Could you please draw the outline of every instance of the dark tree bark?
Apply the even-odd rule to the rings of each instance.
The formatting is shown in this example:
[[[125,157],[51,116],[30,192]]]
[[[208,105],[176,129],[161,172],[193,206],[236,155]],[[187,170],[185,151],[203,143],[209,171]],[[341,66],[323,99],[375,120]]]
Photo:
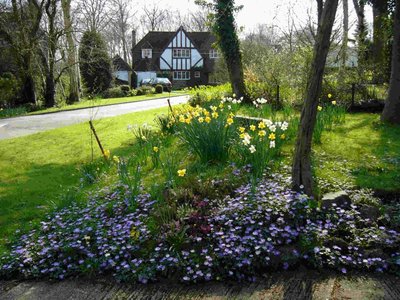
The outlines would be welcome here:
[[[67,47],[67,57],[68,69],[70,81],[70,88],[69,95],[67,99],[67,103],[71,104],[80,100],[79,71],[79,67],[77,63],[77,54],[74,41],[73,34],[73,30],[71,14],[71,0],[61,0],[61,3],[63,12],[64,30],[66,35]]]
[[[378,83],[387,81],[387,72],[388,72],[385,58],[386,48],[386,44],[388,40],[388,34],[387,29],[385,25],[388,14],[388,2],[385,0],[371,0],[372,5],[373,17],[373,37],[372,54],[374,66],[374,81]]]
[[[308,80],[306,98],[302,109],[299,129],[295,149],[292,172],[292,184],[294,189],[299,190],[302,186],[305,193],[311,196],[313,193],[313,184],[311,158],[311,149],[313,132],[315,125],[317,112],[318,100],[321,92],[321,88],[327,55],[329,50],[330,42],[330,37],[338,4],[338,0],[326,0],[324,6],[314,48],[313,60]]]
[[[358,64],[360,65],[364,65],[367,57],[366,58],[367,47],[366,42],[367,32],[365,20],[365,0],[353,0],[354,7],[357,15],[357,31],[358,53]]]
[[[56,83],[55,80],[54,71],[56,56],[57,46],[59,35],[55,27],[55,21],[57,10],[57,4],[58,0],[47,0],[45,5],[45,9],[48,20],[48,33],[46,54],[42,54],[46,72],[45,95],[44,93],[45,107],[53,107],[55,104]]]
[[[317,2],[317,7],[318,23],[318,27],[320,26],[321,20],[323,9],[323,0],[316,0]]]
[[[349,24],[349,15],[348,0],[342,0],[343,10],[343,36],[342,40],[341,59],[341,67],[344,68],[346,67],[347,55],[348,42]]]
[[[400,0],[396,0],[396,4],[394,16],[393,21],[393,36],[391,69],[391,73],[389,89],[388,95],[383,112],[381,118],[382,121],[398,124],[400,124]]]
[[[238,98],[244,97],[244,101],[250,102],[247,96],[246,89],[244,82],[244,76],[242,62],[242,56],[241,56],[239,40],[236,31],[236,27],[234,17],[234,12],[235,8],[234,4],[234,0],[217,0],[215,6],[216,13],[215,18],[215,24],[214,26],[218,39],[219,46],[222,52],[226,62],[233,93],[235,93]]]

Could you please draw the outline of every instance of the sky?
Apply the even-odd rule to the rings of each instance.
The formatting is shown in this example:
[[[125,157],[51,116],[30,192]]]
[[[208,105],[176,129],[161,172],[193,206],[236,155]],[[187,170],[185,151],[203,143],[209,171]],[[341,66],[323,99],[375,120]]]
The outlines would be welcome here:
[[[244,33],[250,32],[255,29],[258,24],[276,25],[278,29],[283,30],[287,29],[288,25],[288,11],[290,11],[293,19],[294,19],[301,24],[305,23],[309,14],[316,16],[316,0],[236,0],[235,5],[243,5],[243,9],[236,15],[236,21],[239,27],[242,27]],[[173,10],[178,10],[184,13],[188,11],[195,11],[199,8],[194,2],[194,0],[149,0],[145,1],[140,1],[139,7],[148,4],[155,3],[163,7],[167,7]],[[350,22],[350,34],[354,33],[356,25],[356,17],[353,6],[353,1],[349,0]],[[336,16],[338,24],[342,18],[342,6],[339,4],[337,16]],[[367,20],[371,18],[371,13],[369,9],[366,10]]]

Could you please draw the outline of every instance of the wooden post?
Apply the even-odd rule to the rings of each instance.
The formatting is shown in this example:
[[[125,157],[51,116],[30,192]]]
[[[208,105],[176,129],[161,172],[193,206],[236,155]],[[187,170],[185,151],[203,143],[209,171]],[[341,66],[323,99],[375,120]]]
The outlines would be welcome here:
[[[106,158],[107,158],[105,154],[104,150],[100,141],[97,134],[95,129],[91,120],[90,119],[89,124],[91,129],[96,139],[98,145],[101,151],[103,156]]]
[[[170,111],[174,119],[175,120],[176,120],[172,107],[170,102],[170,98],[167,99],[167,100],[169,108]]]
[[[352,87],[351,91],[352,95],[351,102],[351,106],[353,107],[355,103],[355,83],[352,83]]]
[[[280,87],[278,83],[276,91],[276,104],[278,109],[282,108],[281,107],[280,100]]]

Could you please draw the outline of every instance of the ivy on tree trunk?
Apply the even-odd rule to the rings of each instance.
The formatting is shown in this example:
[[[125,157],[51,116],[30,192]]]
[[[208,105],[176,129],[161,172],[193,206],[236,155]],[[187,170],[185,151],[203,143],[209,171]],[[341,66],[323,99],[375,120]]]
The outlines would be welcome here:
[[[315,126],[318,102],[320,95],[326,60],[330,44],[330,38],[338,4],[338,0],[326,0],[323,9],[321,17],[321,21],[318,29],[311,68],[308,79],[306,98],[302,109],[299,129],[295,149],[292,171],[292,185],[295,190],[303,189],[306,194],[313,195],[313,183],[311,159],[311,151],[313,131]]]
[[[214,7],[216,12],[215,16],[214,31],[217,35],[219,46],[222,52],[226,62],[232,89],[238,98],[244,97],[244,101],[250,101],[247,96],[246,89],[244,82],[244,78],[242,62],[242,56],[240,50],[240,45],[236,30],[234,15],[235,8],[234,4],[234,0],[217,0]]]

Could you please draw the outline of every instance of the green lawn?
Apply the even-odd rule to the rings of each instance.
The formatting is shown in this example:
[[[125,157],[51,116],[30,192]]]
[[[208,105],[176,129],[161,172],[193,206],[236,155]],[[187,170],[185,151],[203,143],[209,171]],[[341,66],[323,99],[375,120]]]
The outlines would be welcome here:
[[[91,161],[91,135],[87,122],[62,128],[13,139],[0,141],[0,208],[0,253],[6,238],[18,228],[23,228],[32,220],[39,220],[51,207],[51,201],[57,203],[60,196],[70,187],[78,186],[80,175],[78,169],[79,165]],[[125,155],[131,150],[130,146],[134,138],[132,133],[127,130],[127,125],[132,124],[152,123],[156,114],[167,113],[167,107],[143,112],[134,113],[112,118],[107,118],[94,121],[94,125],[105,149],[109,149],[113,155]],[[100,151],[94,141],[94,159],[100,158]]]
[[[0,112],[0,118],[15,117],[13,116],[27,115],[25,114],[31,115],[47,113],[63,111],[78,109],[86,108],[96,106],[104,106],[108,105],[149,100],[168,97],[171,96],[171,97],[185,95],[186,92],[182,91],[173,91],[170,93],[164,92],[161,94],[156,94],[136,96],[117,98],[112,98],[106,99],[100,98],[88,99],[84,99],[76,104],[66,105],[60,107],[56,107],[45,109],[40,110],[28,113],[26,111],[24,108],[10,109],[5,109]]]
[[[88,124],[84,123],[13,139],[0,141],[0,208],[0,253],[7,239],[17,228],[25,229],[33,219],[37,223],[52,207],[51,202],[57,203],[67,189],[79,185],[80,173],[77,167],[92,160],[91,142],[94,142],[94,159],[100,158],[100,152],[91,136]],[[314,147],[315,154],[316,175],[333,184],[350,184],[365,188],[395,191],[400,191],[400,127],[379,124],[379,114],[346,114],[346,124],[337,127],[332,131],[323,133],[322,144]],[[153,123],[155,114],[166,113],[168,108],[152,110],[99,120],[94,122],[98,134],[105,148],[110,150],[112,155],[126,155],[132,152],[133,134],[127,130],[127,124]],[[291,154],[293,144],[286,149],[286,153]],[[287,163],[292,159],[288,155]]]

